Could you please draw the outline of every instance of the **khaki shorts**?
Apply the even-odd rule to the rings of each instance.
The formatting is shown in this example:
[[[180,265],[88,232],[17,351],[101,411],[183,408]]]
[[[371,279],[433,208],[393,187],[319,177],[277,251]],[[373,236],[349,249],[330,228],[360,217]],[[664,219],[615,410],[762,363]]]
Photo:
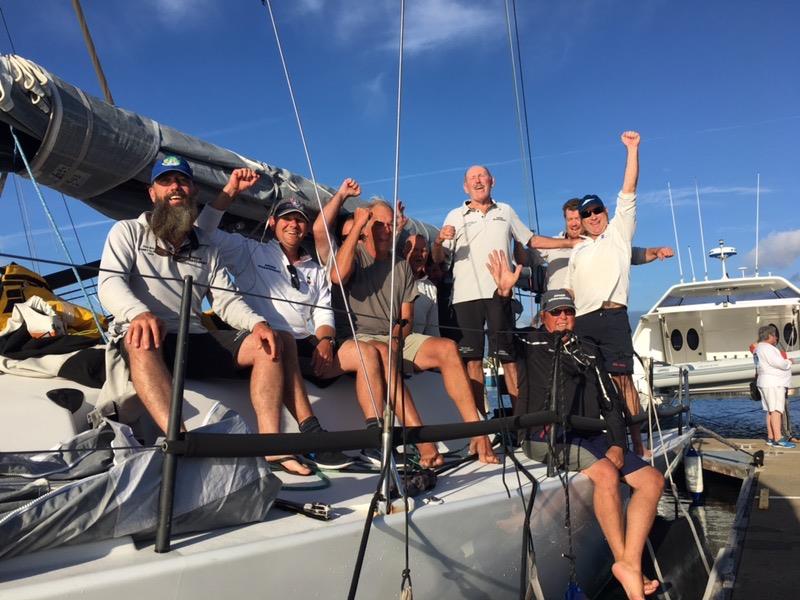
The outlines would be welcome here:
[[[416,333],[410,333],[404,340],[403,355],[404,363],[404,372],[408,373],[413,372],[413,361],[424,342],[432,337],[427,335]],[[362,334],[360,333],[355,336],[358,341],[377,341],[382,343],[388,345],[390,340],[388,335]]]

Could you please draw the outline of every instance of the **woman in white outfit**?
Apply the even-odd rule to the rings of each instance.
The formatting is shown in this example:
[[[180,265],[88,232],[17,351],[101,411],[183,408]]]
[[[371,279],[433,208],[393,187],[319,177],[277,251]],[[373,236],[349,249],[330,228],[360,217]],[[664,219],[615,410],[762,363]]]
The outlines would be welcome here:
[[[790,386],[792,361],[783,357],[780,351],[776,346],[778,342],[778,333],[775,327],[771,325],[759,327],[758,336],[759,341],[755,350],[755,357],[757,369],[757,386],[761,395],[763,409],[767,412],[766,420],[768,437],[767,445],[788,448],[794,448],[795,444],[783,437],[781,431],[782,415],[786,408],[786,389]]]

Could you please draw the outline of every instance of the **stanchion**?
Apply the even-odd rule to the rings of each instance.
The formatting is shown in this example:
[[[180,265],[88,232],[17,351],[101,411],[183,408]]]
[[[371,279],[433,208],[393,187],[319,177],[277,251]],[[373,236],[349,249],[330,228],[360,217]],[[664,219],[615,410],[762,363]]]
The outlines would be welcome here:
[[[559,410],[557,401],[559,365],[562,342],[559,336],[556,341],[554,352],[553,368],[552,373],[549,410],[561,417],[562,413]],[[556,454],[555,450],[556,444],[556,425],[551,423],[549,434],[549,444],[550,452],[548,453],[547,470],[547,477],[553,477],[556,473]]]
[[[166,438],[167,443],[176,441],[179,437],[182,420],[182,411],[189,321],[191,309],[193,277],[186,275],[184,281],[173,373],[173,382],[167,434]],[[177,467],[177,454],[167,452],[164,457],[159,502],[159,511],[155,547],[156,553],[165,553],[170,551],[170,542],[175,482]]]

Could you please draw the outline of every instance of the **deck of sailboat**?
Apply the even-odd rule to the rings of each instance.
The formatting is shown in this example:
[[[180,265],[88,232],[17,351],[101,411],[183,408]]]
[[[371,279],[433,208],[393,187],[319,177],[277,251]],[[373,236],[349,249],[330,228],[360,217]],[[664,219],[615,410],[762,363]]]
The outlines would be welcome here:
[[[301,597],[342,597],[346,595],[367,510],[378,480],[375,472],[325,472],[331,484],[323,489],[281,491],[280,497],[295,502],[324,502],[332,505],[337,518],[326,523],[273,508],[265,522],[175,537],[171,553],[155,554],[152,541],[134,541],[131,537],[52,549],[0,561],[0,596],[12,598],[135,598],[145,595],[178,598],[242,596],[253,591],[274,589]],[[506,459],[505,481],[512,494],[506,494],[502,466],[466,463],[442,475],[433,491],[419,496],[410,515],[411,570],[417,592],[444,598],[516,596],[524,508],[513,463]],[[547,478],[545,466],[528,460],[518,451],[517,456],[540,484],[531,521],[538,568],[547,597],[562,595],[570,566],[561,554],[567,551],[567,532],[564,526],[564,490],[558,478]],[[579,580],[585,589],[593,589],[608,570],[610,554],[592,512],[591,485],[586,477],[570,475],[571,517]],[[381,597],[397,592],[404,555],[404,514],[375,518],[360,586],[364,597]],[[345,428],[357,411],[354,401],[341,402],[335,388],[347,389],[351,384],[345,379],[326,391],[324,402],[313,390],[314,409],[332,428]],[[438,377],[428,374],[416,383],[420,406],[429,423],[455,421],[450,401],[435,402]],[[60,385],[58,380],[22,378],[3,374],[0,381],[7,390],[16,387],[16,406],[34,407],[30,399],[43,397],[42,390]],[[196,382],[189,382],[187,424],[192,428],[216,394],[198,392]],[[246,394],[238,394],[228,384],[225,404],[232,404],[247,417]],[[318,480],[276,473],[288,486],[313,486]],[[680,447],[690,435],[667,432],[665,442],[669,447]],[[531,486],[523,475],[518,476],[527,499]],[[23,383],[31,396],[25,399]],[[662,457],[656,464],[663,469]]]

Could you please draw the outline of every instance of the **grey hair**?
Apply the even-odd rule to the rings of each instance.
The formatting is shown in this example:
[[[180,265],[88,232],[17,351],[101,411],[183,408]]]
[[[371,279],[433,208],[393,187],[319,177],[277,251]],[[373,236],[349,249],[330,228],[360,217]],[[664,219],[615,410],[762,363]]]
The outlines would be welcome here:
[[[758,342],[765,342],[771,334],[777,336],[777,328],[770,324],[771,325],[760,326],[758,332]]]
[[[371,210],[376,207],[381,206],[386,208],[393,212],[393,208],[391,204],[384,199],[378,196],[372,196],[366,208],[369,210]]]
[[[474,168],[481,168],[485,170],[491,179],[493,176],[490,170],[487,166],[480,164],[476,164],[468,167],[464,172],[464,180],[466,183],[467,177],[467,175],[470,170]]]

